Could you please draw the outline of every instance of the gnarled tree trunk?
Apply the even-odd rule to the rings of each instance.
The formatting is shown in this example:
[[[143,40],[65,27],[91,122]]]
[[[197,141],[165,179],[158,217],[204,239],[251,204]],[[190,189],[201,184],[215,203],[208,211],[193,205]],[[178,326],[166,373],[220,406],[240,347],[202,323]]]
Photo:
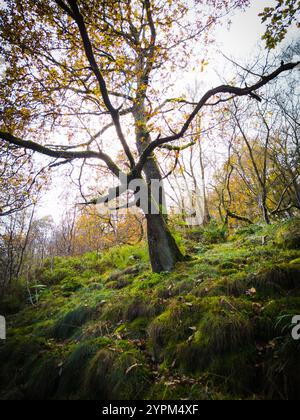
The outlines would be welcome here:
[[[153,272],[159,273],[166,271],[171,271],[175,266],[177,262],[184,260],[184,257],[176,243],[168,227],[162,214],[154,215],[156,214],[147,214],[146,217],[147,222],[149,255]]]

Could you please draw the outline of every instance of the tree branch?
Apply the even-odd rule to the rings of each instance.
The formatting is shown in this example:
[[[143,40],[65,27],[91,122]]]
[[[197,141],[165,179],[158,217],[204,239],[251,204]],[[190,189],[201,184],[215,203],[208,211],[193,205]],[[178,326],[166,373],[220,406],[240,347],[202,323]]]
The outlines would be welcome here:
[[[35,142],[21,139],[10,134],[5,132],[0,131],[0,139],[10,144],[12,144],[21,148],[28,149],[42,154],[54,158],[69,160],[69,161],[79,159],[99,159],[105,162],[107,166],[115,176],[119,177],[120,173],[122,172],[109,156],[104,153],[100,151],[98,152],[89,150],[83,151],[52,150]]]
[[[281,195],[278,203],[276,207],[271,213],[271,215],[273,215],[281,211],[285,211],[287,209],[281,210],[280,209],[280,208],[283,202],[285,195],[286,194],[288,190],[291,186],[297,179],[300,175],[298,172],[293,179],[291,181],[284,189]],[[293,205],[292,205],[287,208],[293,207]]]
[[[197,142],[198,141],[193,141],[185,145],[181,146],[174,146],[167,144],[160,146],[160,148],[165,149],[171,151],[176,151],[178,152],[183,151],[188,148],[194,146]]]
[[[134,167],[135,163],[133,156],[127,143],[125,138],[121,127],[119,111],[115,109],[111,102],[106,84],[102,74],[94,56],[93,47],[90,39],[88,34],[84,19],[80,11],[76,0],[67,0],[69,4],[72,11],[74,20],[78,27],[82,40],[86,56],[96,77],[99,84],[100,89],[101,93],[104,103],[110,114],[114,123],[119,138],[123,147],[125,153],[130,163],[131,167]]]
[[[282,63],[280,67],[270,74],[262,78],[255,84],[249,87],[241,88],[228,85],[222,85],[216,88],[209,90],[201,99],[178,133],[164,138],[159,137],[148,146],[143,153],[138,163],[135,168],[135,170],[139,175],[148,159],[156,148],[168,143],[178,140],[183,137],[188,130],[199,112],[206,104],[208,100],[216,95],[224,93],[225,94],[231,94],[235,96],[248,96],[269,83],[281,74],[288,71],[292,70],[298,66],[300,62],[295,63],[290,63],[286,64]]]
[[[226,210],[226,213],[228,217],[241,221],[245,222],[251,225],[254,224],[253,221],[246,217],[241,216],[234,213],[229,210]]]
[[[70,17],[74,19],[73,13],[72,12],[70,8],[65,4],[63,0],[55,0],[56,4],[67,13]]]

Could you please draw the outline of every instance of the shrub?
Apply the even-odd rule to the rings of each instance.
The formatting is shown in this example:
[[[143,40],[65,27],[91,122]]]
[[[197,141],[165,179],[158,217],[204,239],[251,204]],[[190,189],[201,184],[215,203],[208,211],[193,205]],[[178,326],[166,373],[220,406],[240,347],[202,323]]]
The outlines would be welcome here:
[[[117,246],[107,251],[103,256],[101,260],[101,265],[104,270],[113,269],[125,270],[128,266],[137,264],[137,262],[148,262],[148,256],[146,246],[141,244],[138,246],[131,246],[127,245],[121,246]]]
[[[64,296],[68,296],[83,287],[84,283],[81,277],[75,277],[71,276],[73,277],[68,277],[63,280],[60,284],[60,287],[62,291]]]
[[[4,296],[0,301],[0,313],[6,316],[9,315],[18,313],[24,306],[25,301],[25,297],[23,295],[23,298],[14,294],[9,293],[9,294]]]
[[[74,276],[76,273],[71,269],[67,267],[56,267],[53,269],[48,269],[45,271],[43,271],[38,275],[38,279],[40,279],[40,282],[47,285],[55,285],[60,283],[66,278]]]
[[[254,235],[260,233],[263,229],[264,228],[260,225],[253,224],[248,226],[240,228],[235,231],[235,236],[249,236]]]
[[[212,220],[207,226],[203,227],[196,228],[189,230],[187,234],[186,233],[187,238],[192,240],[196,242],[199,242],[203,245],[209,245],[226,242],[228,232],[226,227],[218,225],[217,221]]]

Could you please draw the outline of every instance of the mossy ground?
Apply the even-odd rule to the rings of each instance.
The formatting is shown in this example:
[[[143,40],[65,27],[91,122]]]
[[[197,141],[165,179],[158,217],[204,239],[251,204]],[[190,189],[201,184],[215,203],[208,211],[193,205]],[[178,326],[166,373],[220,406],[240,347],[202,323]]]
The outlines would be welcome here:
[[[80,258],[57,258],[52,262],[48,261],[36,275],[36,283],[44,286],[38,291],[38,302],[15,313],[14,306],[7,308],[7,299],[1,310],[8,320],[8,337],[6,342],[0,344],[0,395],[2,399],[210,399],[298,399],[300,395],[300,344],[291,337],[291,320],[294,315],[300,314],[300,256],[299,243],[300,221],[296,219],[291,222],[269,226],[254,226],[236,231],[230,235],[214,226],[203,234],[203,230],[189,232],[181,242],[193,257],[190,261],[179,264],[173,273],[152,274],[148,263],[146,246],[114,248],[103,255],[88,254]]]

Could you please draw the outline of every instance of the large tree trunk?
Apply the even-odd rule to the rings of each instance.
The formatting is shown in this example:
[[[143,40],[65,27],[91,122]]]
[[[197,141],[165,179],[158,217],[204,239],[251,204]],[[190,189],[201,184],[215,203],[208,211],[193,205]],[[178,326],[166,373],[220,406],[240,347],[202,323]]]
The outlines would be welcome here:
[[[179,249],[167,225],[167,216],[165,204],[165,194],[163,188],[160,191],[158,202],[154,202],[151,193],[151,184],[154,180],[159,181],[163,181],[159,167],[153,153],[148,159],[143,169],[146,179],[147,187],[145,193],[148,197],[148,208],[143,208],[147,222],[147,230],[149,254],[151,264],[153,272],[158,273],[173,270],[177,262],[184,260],[184,256]],[[145,128],[147,123],[146,114],[143,103],[135,113],[136,127],[136,142],[138,151],[140,155],[151,142],[151,137],[149,133],[146,129],[141,127],[141,122],[143,122]],[[151,201],[156,209],[156,214],[150,211],[151,205]]]
[[[149,256],[153,272],[158,273],[172,271],[174,268],[177,262],[184,260],[184,256],[179,249],[167,225],[167,215],[164,190],[161,188],[159,196],[159,201],[155,203],[154,207],[159,209],[159,214],[152,214],[146,211],[147,229]],[[151,157],[148,161],[144,168],[144,171],[148,185],[151,189],[151,182],[154,180],[162,181],[161,173],[154,157]],[[150,204],[151,200],[151,191],[148,194]]]
[[[179,249],[166,223],[164,217],[160,214],[156,215],[148,214],[146,216],[147,221],[148,239],[149,254],[153,272],[157,273],[170,271],[173,270],[177,262],[184,260],[184,256]]]
[[[149,157],[144,167],[143,171],[146,177],[146,180],[149,186],[154,180],[161,181],[161,187],[159,197],[159,204],[158,202],[160,208],[163,213],[165,220],[167,220],[167,214],[166,201],[165,192],[163,186],[162,176],[158,165],[155,159],[154,155]],[[141,134],[136,136],[138,140],[137,143],[137,147],[140,155],[142,154],[146,147],[148,145],[152,142],[150,136],[147,132],[143,137]]]

